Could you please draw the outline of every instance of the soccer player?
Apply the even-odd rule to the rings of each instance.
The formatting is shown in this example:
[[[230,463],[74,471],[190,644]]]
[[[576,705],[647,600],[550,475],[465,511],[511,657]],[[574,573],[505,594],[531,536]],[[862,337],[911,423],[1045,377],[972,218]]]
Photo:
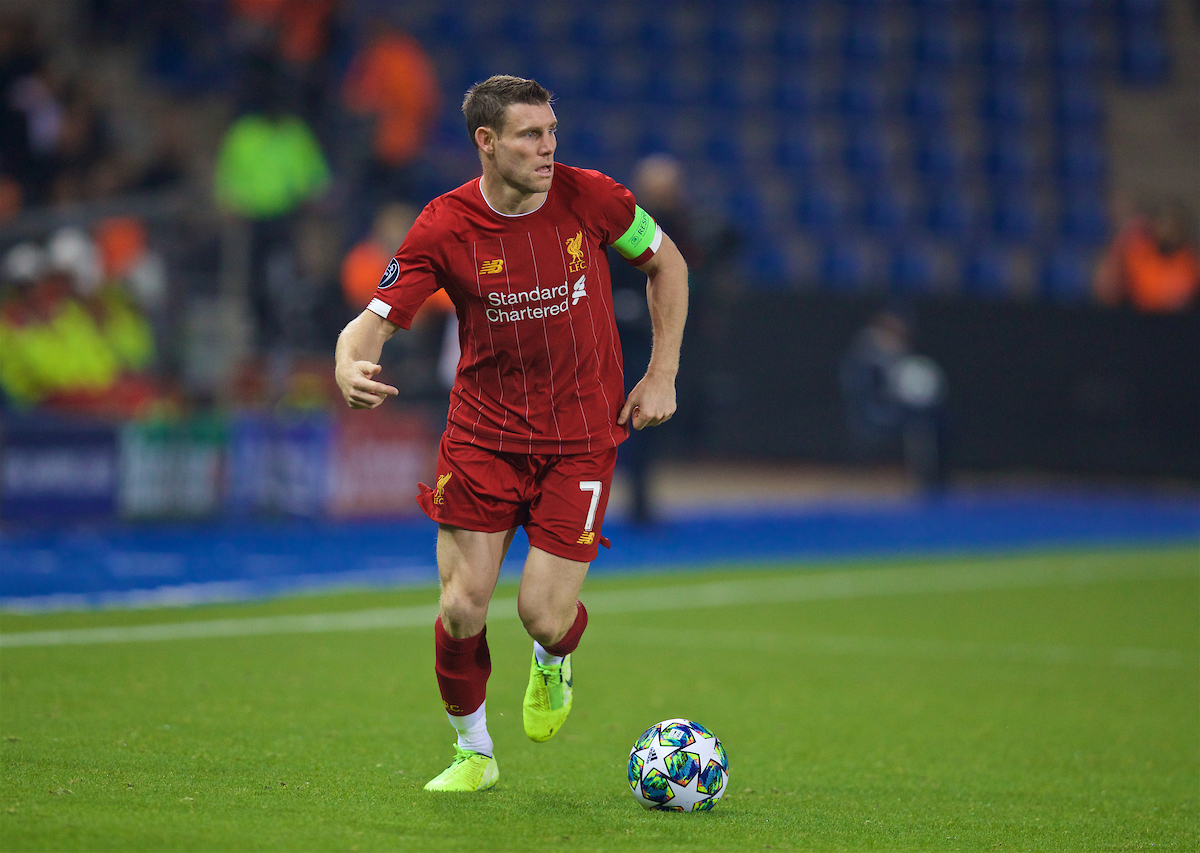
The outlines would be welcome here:
[[[557,123],[549,92],[535,81],[497,75],[468,89],[462,108],[482,165],[482,176],[432,201],[420,214],[383,276],[371,304],[340,334],[336,354],[336,381],[351,408],[374,408],[398,390],[378,380],[381,347],[439,287],[452,298],[459,321],[461,353],[438,456],[435,489],[421,483],[418,503],[438,525],[437,558],[441,589],[440,612],[435,625],[435,676],[456,738],[454,763],[425,786],[430,791],[481,791],[496,784],[498,769],[486,721],[485,689],[491,667],[485,629],[488,605],[517,525],[525,527],[530,545],[519,588],[517,613],[535,643],[522,717],[531,740],[546,741],[560,729],[572,706],[572,655],[587,624],[587,611],[578,598],[586,572],[604,538],[602,528],[618,445],[634,429],[662,424],[676,409],[675,381],[687,308],[687,267],[679,251],[626,188],[601,173],[555,163]],[[645,373],[626,398],[605,247],[610,246],[647,275],[647,299],[653,323],[653,350]]]

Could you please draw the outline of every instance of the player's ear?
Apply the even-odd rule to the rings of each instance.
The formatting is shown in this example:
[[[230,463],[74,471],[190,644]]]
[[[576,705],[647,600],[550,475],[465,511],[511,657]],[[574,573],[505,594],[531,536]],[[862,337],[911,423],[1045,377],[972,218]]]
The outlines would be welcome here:
[[[492,129],[485,126],[479,126],[475,132],[475,141],[479,150],[489,155],[493,153],[495,145],[496,135]]]

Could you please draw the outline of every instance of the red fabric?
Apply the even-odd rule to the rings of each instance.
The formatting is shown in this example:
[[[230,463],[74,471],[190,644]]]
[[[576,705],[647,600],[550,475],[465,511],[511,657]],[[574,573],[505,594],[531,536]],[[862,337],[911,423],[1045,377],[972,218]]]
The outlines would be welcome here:
[[[445,630],[439,616],[435,622],[435,668],[441,696],[446,710],[454,716],[464,716],[474,712],[482,705],[486,697],[486,684],[491,671],[490,653],[486,638],[486,627],[477,635],[463,639],[452,638]]]
[[[591,562],[596,557],[600,543],[609,548],[611,543],[601,534],[617,452],[613,447],[595,453],[561,456],[494,452],[442,436],[438,456],[436,490],[421,482],[417,502],[433,521],[479,532],[498,532],[524,525],[530,544],[554,555],[579,562]],[[599,494],[594,490],[593,483],[599,483]]]
[[[577,647],[588,622],[587,612],[582,602],[577,600],[577,611],[575,621],[564,637],[556,645],[544,647],[548,653],[558,656],[564,656],[573,652]]]
[[[629,430],[615,423],[625,399],[620,347],[614,318],[606,247],[621,237],[633,220],[635,199],[627,189],[601,173],[556,164],[554,180],[542,207],[522,216],[502,216],[487,206],[477,179],[432,201],[419,216],[396,255],[400,273],[395,283],[377,290],[375,296],[389,307],[387,319],[406,329],[425,298],[443,286],[459,315],[462,359],[449,404],[448,429],[449,437],[493,450],[518,453],[562,455],[593,452],[620,444]]]

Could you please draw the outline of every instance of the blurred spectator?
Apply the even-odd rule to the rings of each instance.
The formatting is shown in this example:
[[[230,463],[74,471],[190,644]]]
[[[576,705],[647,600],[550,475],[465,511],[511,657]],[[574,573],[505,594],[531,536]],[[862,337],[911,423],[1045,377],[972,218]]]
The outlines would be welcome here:
[[[331,45],[334,14],[339,4],[338,0],[228,0],[234,18],[235,40],[241,42],[243,49],[252,55],[268,54],[277,62],[288,87],[295,93],[297,110],[307,122],[316,123],[321,119],[326,81],[329,71],[325,61]]]
[[[372,298],[384,272],[416,218],[418,211],[410,204],[396,202],[382,206],[376,214],[370,235],[351,248],[344,258],[341,269],[341,282],[346,304],[357,313],[364,309]]]
[[[668,154],[655,154],[644,158],[636,164],[632,186],[638,205],[654,217],[664,232],[676,243],[688,264],[690,283],[703,267],[704,257],[694,235],[683,185],[683,170],[678,160]],[[641,379],[651,355],[653,333],[647,299],[647,277],[611,251],[610,260],[614,313],[621,343],[626,394]],[[648,429],[634,432],[620,445],[618,460],[629,477],[632,494],[631,516],[635,523],[648,524],[654,520],[649,481],[652,466],[659,449],[660,431]],[[691,402],[685,398],[681,402],[681,412]]]
[[[0,312],[0,342],[5,354],[0,383],[8,402],[23,407],[36,405],[83,414],[131,418],[148,412],[158,397],[153,381],[146,373],[156,355],[151,330],[136,306],[117,284],[104,282],[101,262],[94,244],[82,230],[68,226],[54,233],[45,252],[29,242],[11,249],[3,264],[8,285]]]
[[[221,209],[248,222],[251,230],[248,293],[258,330],[260,347],[269,349],[281,344],[285,334],[284,316],[289,312],[279,298],[286,294],[294,266],[295,216],[305,203],[320,197],[330,185],[330,172],[322,149],[305,121],[284,111],[280,98],[278,78],[269,67],[261,70],[256,108],[233,122],[220,144],[215,173],[215,196]]]
[[[912,353],[912,322],[903,308],[890,308],[873,315],[868,325],[856,334],[840,365],[839,378],[851,437],[860,452],[869,457],[877,456],[899,440],[905,464],[913,478],[926,493],[938,493],[945,485],[945,435],[943,406],[946,394],[946,380],[941,368],[930,358]]]
[[[371,117],[374,124],[370,156],[360,183],[368,206],[372,210],[390,201],[416,201],[417,184],[413,165],[424,145],[437,113],[439,97],[438,83],[432,62],[415,38],[386,24],[377,23],[372,26],[372,37],[354,57],[343,82],[342,93],[346,106],[354,113]]]
[[[1200,257],[1193,242],[1194,226],[1190,213],[1182,202],[1175,200],[1161,205],[1147,216],[1132,215],[1115,237],[1098,264],[1093,279],[1093,289],[1097,300],[1106,305],[1128,304],[1140,311],[1161,313],[1185,310],[1195,305],[1200,291]]]

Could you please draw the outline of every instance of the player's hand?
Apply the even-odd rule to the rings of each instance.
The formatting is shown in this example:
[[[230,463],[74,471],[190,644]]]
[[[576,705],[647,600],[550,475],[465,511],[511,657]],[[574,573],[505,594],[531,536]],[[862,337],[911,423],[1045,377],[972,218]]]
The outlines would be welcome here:
[[[640,430],[647,426],[661,425],[670,419],[676,411],[676,391],[673,377],[647,373],[631,391],[617,420],[618,425],[624,425],[630,421],[635,430]]]
[[[381,370],[381,365],[368,361],[356,361],[338,365],[335,374],[336,381],[348,405],[356,409],[369,409],[377,407],[389,396],[398,396],[398,388],[373,380]]]

